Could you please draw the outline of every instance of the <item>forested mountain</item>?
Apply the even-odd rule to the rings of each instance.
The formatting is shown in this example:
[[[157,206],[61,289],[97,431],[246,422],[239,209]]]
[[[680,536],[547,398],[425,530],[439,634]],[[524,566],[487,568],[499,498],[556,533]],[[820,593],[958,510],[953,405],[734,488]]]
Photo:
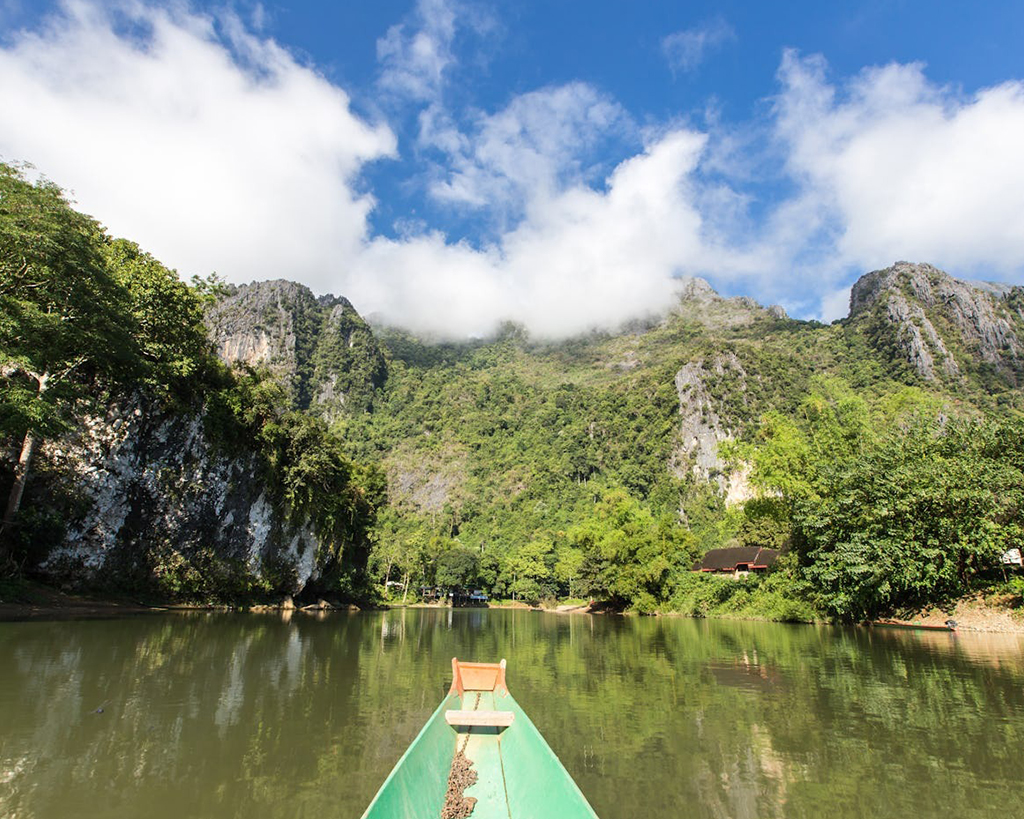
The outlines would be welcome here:
[[[383,480],[375,468],[354,464],[322,418],[293,409],[298,395],[294,381],[225,367],[215,356],[203,319],[215,292],[224,296],[216,281],[187,284],[131,242],[110,238],[94,220],[72,210],[56,185],[26,180],[18,169],[0,164],[0,440],[4,441],[0,488],[8,499],[0,533],[0,571],[36,573],[63,585],[169,598],[237,599],[309,589],[349,593],[363,581],[374,515],[383,498]]]
[[[357,372],[360,402],[327,411],[311,402],[310,411],[325,414],[358,460],[379,464],[387,474],[389,503],[381,515],[372,565],[378,580],[478,584],[501,596],[536,597],[575,594],[612,598],[642,608],[699,605],[686,597],[690,565],[707,549],[728,544],[763,545],[811,554],[802,516],[824,507],[823,490],[810,488],[882,450],[951,442],[958,434],[979,442],[999,424],[1014,424],[1022,407],[1020,289],[960,281],[930,266],[902,263],[864,276],[853,289],[850,318],[830,326],[793,320],[777,307],[763,308],[747,298],[722,299],[701,279],[684,282],[676,309],[660,321],[558,342],[532,341],[522,329],[508,325],[493,339],[459,343],[417,339],[395,328],[376,327],[347,348],[336,369],[344,379]],[[838,615],[866,615],[898,603],[963,593],[974,583],[970,571],[947,567],[953,576],[911,593],[924,578],[944,574],[933,553],[952,546],[954,534],[904,532],[915,568],[902,591],[880,600],[818,605]],[[1006,495],[968,513],[964,520],[999,519],[999,545],[1011,545],[1018,525],[1019,472],[1001,478]],[[279,311],[272,326],[264,318],[237,325],[235,334],[215,333],[221,350],[241,350],[257,324],[272,336],[287,339],[301,312]],[[248,359],[295,373],[303,367],[298,347],[288,341]],[[230,299],[233,310],[248,297],[259,301],[285,285],[265,283],[237,289]],[[326,360],[320,345],[331,344],[330,332],[312,331],[305,360]],[[922,453],[913,466],[943,470],[935,453]],[[312,295],[291,284],[292,301],[313,304]],[[958,464],[973,475],[985,472],[979,463]],[[970,458],[962,447],[948,457]],[[217,307],[208,321],[220,327]],[[807,611],[787,604],[781,613]]]
[[[417,338],[397,328],[369,325],[343,296],[315,296],[304,286],[279,280],[229,288],[212,281],[187,287],[135,246],[107,237],[87,219],[90,275],[112,278],[114,322],[82,331],[105,340],[68,378],[73,388],[53,398],[38,387],[47,329],[26,320],[45,310],[29,280],[69,281],[80,259],[43,260],[18,268],[26,227],[8,192],[0,201],[3,370],[0,429],[9,448],[4,487],[19,484],[19,454],[33,429],[44,442],[25,486],[24,505],[4,526],[8,552],[27,568],[61,578],[150,587],[170,596],[240,597],[303,591],[379,598],[388,582],[477,586],[507,598],[591,597],[642,610],[724,611],[782,618],[866,618],[987,589],[1019,603],[1022,583],[999,563],[1004,551],[1020,544],[1024,475],[1024,349],[1024,290],[959,280],[927,265],[902,262],[864,276],[853,288],[849,318],[829,325],[800,321],[744,298],[721,298],[701,279],[682,280],[677,306],[662,318],[567,340],[546,341],[508,324],[491,338],[457,342]],[[694,575],[689,569],[708,548],[753,544],[784,550],[776,572],[741,583]],[[42,197],[72,220],[79,218],[51,187],[31,185],[9,169],[3,183],[29,204]],[[141,297],[156,287],[164,301]]]

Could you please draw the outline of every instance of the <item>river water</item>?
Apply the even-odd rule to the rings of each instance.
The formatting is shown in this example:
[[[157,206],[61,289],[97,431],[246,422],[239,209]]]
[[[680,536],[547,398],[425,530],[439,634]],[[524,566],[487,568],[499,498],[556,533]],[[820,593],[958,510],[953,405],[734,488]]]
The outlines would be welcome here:
[[[0,623],[0,818],[29,819],[77,817],[358,819],[388,772],[439,702],[450,679],[450,657],[489,661],[508,658],[508,685],[603,819],[634,817],[916,817],[1024,817],[1024,637],[857,629],[665,618],[563,616],[518,610],[397,610],[388,612],[276,615],[180,614],[69,622]]]

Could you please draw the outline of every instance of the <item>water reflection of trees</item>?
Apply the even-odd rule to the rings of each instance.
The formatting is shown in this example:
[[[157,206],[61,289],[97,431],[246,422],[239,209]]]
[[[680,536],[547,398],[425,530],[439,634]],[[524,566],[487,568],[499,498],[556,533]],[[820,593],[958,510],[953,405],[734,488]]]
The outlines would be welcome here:
[[[110,816],[116,814],[162,816],[247,816],[247,806],[270,816],[292,799],[306,800],[302,785],[316,780],[321,759],[338,740],[332,718],[338,698],[344,698],[357,681],[346,673],[346,658],[359,656],[359,632],[344,619],[329,627],[308,621],[288,624],[269,619],[198,616],[88,623],[33,624],[10,632],[0,647],[2,667],[17,669],[13,675],[3,674],[5,694],[20,710],[0,709],[0,759],[29,758],[33,772],[12,778],[7,800],[16,816]]]
[[[983,816],[1021,813],[1018,749],[1024,746],[1024,666],[1020,644],[982,647],[971,638],[747,623],[541,615],[525,611],[401,611],[313,617],[195,616],[85,623],[0,624],[0,802],[12,816],[357,816],[445,692],[452,655],[473,659],[508,658],[511,689],[605,819],[651,812],[710,817],[890,815],[904,809],[918,816]]]

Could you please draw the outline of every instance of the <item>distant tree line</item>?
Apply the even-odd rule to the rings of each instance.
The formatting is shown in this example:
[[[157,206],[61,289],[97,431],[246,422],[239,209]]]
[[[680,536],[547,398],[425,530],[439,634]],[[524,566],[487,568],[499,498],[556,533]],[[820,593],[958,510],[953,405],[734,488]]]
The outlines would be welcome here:
[[[1004,552],[1024,545],[1024,422],[1020,418],[950,417],[943,397],[909,386],[869,399],[836,377],[814,378],[793,413],[767,412],[747,441],[723,444],[722,453],[736,465],[749,464],[757,497],[727,510],[714,488],[677,486],[674,502],[656,509],[657,494],[640,497],[633,489],[594,476],[584,502],[574,501],[572,521],[560,528],[524,530],[509,518],[504,542],[482,543],[434,530],[422,519],[389,511],[380,532],[373,563],[380,575],[429,585],[483,587],[496,596],[533,602],[544,599],[594,598],[639,611],[678,610],[686,613],[854,621],[914,611],[978,592],[1005,592],[1002,599],[1020,605],[1024,585],[1018,572],[1002,563]],[[760,546],[782,550],[783,556],[769,576],[738,580],[693,574],[692,567],[707,548],[725,545]]]

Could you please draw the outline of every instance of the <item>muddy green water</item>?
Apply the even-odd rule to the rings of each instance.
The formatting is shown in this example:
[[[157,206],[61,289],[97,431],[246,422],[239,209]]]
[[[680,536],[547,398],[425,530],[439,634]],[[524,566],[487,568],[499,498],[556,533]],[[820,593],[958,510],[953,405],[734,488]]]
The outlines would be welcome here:
[[[957,817],[1024,817],[1024,637],[908,632],[669,619],[568,616],[499,610],[409,611],[308,616],[197,614],[70,622],[0,623],[0,817],[15,819],[82,817],[248,817],[359,817],[387,773],[435,707],[448,683],[451,656],[483,660],[508,659],[510,688],[604,819],[632,817]]]

